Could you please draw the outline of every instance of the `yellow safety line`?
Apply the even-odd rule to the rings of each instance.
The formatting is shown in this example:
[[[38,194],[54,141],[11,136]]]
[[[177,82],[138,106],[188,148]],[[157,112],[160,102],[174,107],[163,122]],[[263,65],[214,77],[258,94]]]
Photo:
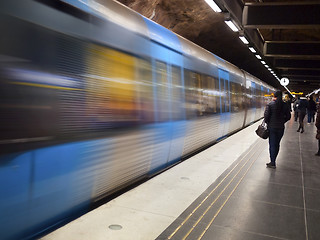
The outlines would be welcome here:
[[[238,171],[235,175],[224,188],[220,193],[214,200],[207,208],[201,216],[192,227],[188,232],[182,239],[185,240],[190,234],[202,219],[205,215],[210,209],[213,205],[220,197],[224,192],[237,176],[248,162],[249,162],[250,158],[248,158],[248,159],[244,164]],[[255,154],[253,152],[253,155],[251,157]]]
[[[219,183],[202,201],[188,216],[175,230],[168,238],[169,239],[171,239],[177,232],[189,219],[197,210],[210,196],[224,181],[234,170],[245,158],[251,151],[250,151],[246,153],[242,158],[229,172]],[[256,145],[260,142],[256,142],[254,146],[251,149]]]
[[[49,85],[43,84],[39,84],[31,83],[21,82],[11,81],[8,83],[12,84],[21,85],[37,87],[46,88],[54,89],[65,90],[75,90],[80,91],[78,90],[82,91],[81,90],[83,91],[83,89],[74,88],[62,87]]]
[[[253,164],[256,160],[252,161],[252,162],[249,167],[241,178],[231,192],[228,196],[227,198],[214,216],[205,229],[202,233],[197,240],[200,240],[204,235],[211,225],[215,219],[221,211],[222,209],[230,198],[231,196],[239,185],[248,172],[251,168]]]

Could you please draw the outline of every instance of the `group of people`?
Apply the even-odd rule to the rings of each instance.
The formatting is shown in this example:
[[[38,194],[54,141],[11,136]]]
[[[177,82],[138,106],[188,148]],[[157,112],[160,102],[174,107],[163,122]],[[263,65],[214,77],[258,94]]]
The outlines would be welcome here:
[[[290,120],[292,108],[291,107],[291,102],[289,97],[290,96],[286,95],[283,100],[281,91],[276,91],[273,99],[266,107],[264,114],[264,120],[267,125],[269,132],[269,144],[270,162],[266,164],[268,168],[276,168],[276,159],[279,152],[280,146],[280,142],[284,134],[285,123]],[[320,107],[317,108],[315,102],[311,96],[307,101],[307,98],[301,97],[296,100],[293,105],[294,111],[294,117],[296,122],[299,117],[299,127],[297,131],[303,133],[304,131],[304,125],[303,121],[307,113],[308,115],[308,123],[314,122],[314,116],[317,111],[317,116],[315,125],[317,128],[317,133],[316,137],[318,140],[318,151],[315,155],[320,157]]]

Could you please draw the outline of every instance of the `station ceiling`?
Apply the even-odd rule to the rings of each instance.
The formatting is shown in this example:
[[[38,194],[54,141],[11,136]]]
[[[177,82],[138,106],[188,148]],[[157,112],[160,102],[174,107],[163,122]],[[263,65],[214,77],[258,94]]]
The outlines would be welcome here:
[[[219,13],[214,12],[204,0],[118,0],[120,2],[152,20],[193,42],[275,87],[284,90],[275,77],[260,61],[265,61],[279,78],[287,77],[290,81],[288,89],[293,92],[303,92],[307,94],[320,87],[320,1],[272,0],[215,0],[216,4],[223,10]],[[223,21],[231,19],[241,31],[233,32]],[[249,45],[245,45],[238,37],[243,34],[249,41]],[[252,53],[247,46],[254,47],[257,53]],[[254,55],[259,54],[263,59],[260,60]]]

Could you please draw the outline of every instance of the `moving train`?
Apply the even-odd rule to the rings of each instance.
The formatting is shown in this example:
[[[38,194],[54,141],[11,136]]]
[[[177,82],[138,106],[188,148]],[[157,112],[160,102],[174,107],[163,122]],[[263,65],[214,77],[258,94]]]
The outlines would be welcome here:
[[[187,156],[247,126],[262,117],[264,108],[275,89],[246,72],[118,3],[111,0],[12,0],[0,2],[0,100],[0,197],[0,239],[32,239],[88,211],[94,203],[136,182],[149,177],[177,163]]]

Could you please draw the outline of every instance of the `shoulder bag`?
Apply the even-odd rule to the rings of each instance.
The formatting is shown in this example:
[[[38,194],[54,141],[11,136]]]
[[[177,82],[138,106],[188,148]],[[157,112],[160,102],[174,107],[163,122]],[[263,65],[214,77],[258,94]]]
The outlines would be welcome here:
[[[263,139],[267,139],[269,136],[269,130],[267,129],[267,125],[264,120],[263,121],[258,127],[256,131],[255,131],[257,135]]]

